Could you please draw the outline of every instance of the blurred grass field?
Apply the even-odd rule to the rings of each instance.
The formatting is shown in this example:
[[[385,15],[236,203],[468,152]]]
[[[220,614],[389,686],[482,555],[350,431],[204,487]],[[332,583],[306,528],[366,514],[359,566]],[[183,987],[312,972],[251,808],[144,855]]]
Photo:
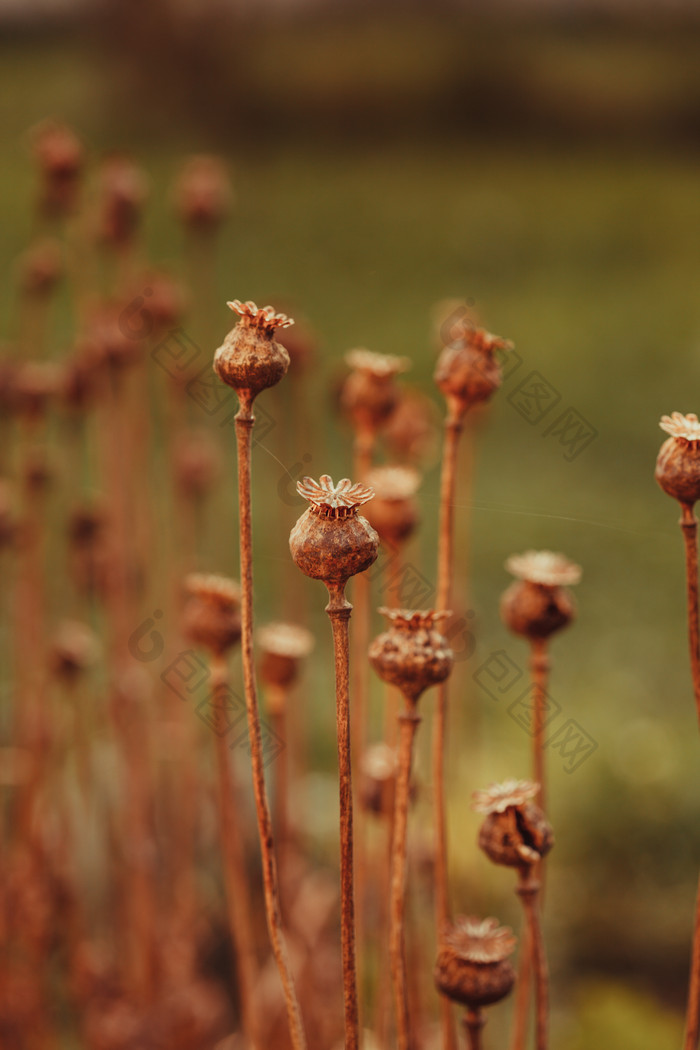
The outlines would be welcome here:
[[[450,762],[454,900],[517,922],[509,872],[492,874],[474,847],[476,821],[468,806],[471,791],[486,782],[528,772],[528,738],[501,703],[489,699],[472,678],[491,652],[501,650],[525,668],[525,646],[505,633],[498,616],[498,598],[508,581],[502,565],[508,554],[535,546],[561,550],[583,566],[578,623],[553,645],[552,698],[597,741],[596,753],[570,776],[552,753],[552,816],[559,840],[551,867],[550,914],[555,992],[568,1009],[555,1017],[560,1050],[591,1044],[623,1050],[676,1045],[684,995],[692,908],[700,853],[697,731],[686,654],[682,549],[677,510],[652,479],[662,412],[698,410],[700,399],[700,151],[611,142],[558,144],[524,136],[498,141],[475,133],[325,142],[311,137],[248,146],[232,129],[231,141],[218,144],[233,166],[237,205],[222,242],[218,297],[222,307],[208,332],[188,332],[203,347],[230,325],[224,299],[285,297],[298,305],[320,335],[322,351],[308,391],[315,443],[278,425],[255,454],[259,617],[276,615],[280,575],[287,572],[284,538],[300,509],[277,495],[286,473],[347,475],[351,468],[350,436],[333,414],[327,390],[346,350],[357,345],[414,358],[410,381],[430,391],[434,352],[430,313],[441,298],[472,297],[486,327],[513,339],[524,362],[498,395],[478,436],[474,492],[459,505],[459,564],[471,567],[476,652],[458,668]],[[188,126],[130,135],[127,102],[114,139],[98,61],[82,45],[3,42],[0,69],[0,259],[6,276],[31,233],[32,177],[23,135],[34,122],[50,114],[72,122],[92,148],[133,147],[153,181],[147,237],[155,260],[181,269],[181,245],[165,190],[182,156],[211,143]],[[571,462],[545,427],[557,413],[532,426],[512,403],[521,376],[539,372],[562,397],[558,409],[572,406],[598,431],[594,441]],[[309,684],[320,765],[333,770],[329,661]],[[435,570],[438,467],[431,468],[421,488],[424,528],[413,559],[429,579]],[[236,538],[215,524],[234,520],[232,484],[213,515],[211,569],[236,575]],[[327,640],[320,589],[308,584],[306,597],[322,653]],[[620,69],[614,46],[589,62],[602,68],[599,89]],[[5,331],[11,330],[12,280],[0,286],[0,313]],[[669,69],[660,52],[638,59],[644,71]],[[57,325],[56,356],[67,347],[69,323]]]

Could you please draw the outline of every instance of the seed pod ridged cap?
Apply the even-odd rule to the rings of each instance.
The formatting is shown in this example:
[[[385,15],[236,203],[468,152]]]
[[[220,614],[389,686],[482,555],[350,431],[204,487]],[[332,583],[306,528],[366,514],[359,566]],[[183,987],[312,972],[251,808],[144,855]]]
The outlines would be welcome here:
[[[659,426],[670,435],[661,448],[656,462],[655,477],[660,486],[667,494],[681,502],[692,505],[700,498],[700,422],[695,414],[683,415],[675,411],[671,416],[663,416]]]
[[[290,548],[294,561],[305,575],[333,585],[344,584],[351,577],[369,568],[375,562],[378,552],[379,536],[366,519],[356,511],[373,497],[372,490],[361,484],[353,485],[349,479],[343,479],[336,486],[329,475],[322,475],[318,482],[308,477],[297,484],[297,491],[311,503],[309,509],[299,518],[290,535]]]
[[[261,391],[278,383],[286,373],[290,362],[289,355],[284,347],[275,340],[274,336],[278,328],[288,327],[295,322],[283,314],[275,313],[272,307],[259,308],[251,301],[243,303],[236,299],[227,305],[239,316],[239,320],[214,355],[214,370],[221,380],[235,390],[241,400],[251,403]]]
[[[490,918],[482,920],[472,917],[458,917],[454,925],[448,926],[441,938],[434,974],[435,983],[439,991],[454,1001],[474,1009],[489,1005],[499,1001],[509,994],[515,982],[515,973],[509,959],[515,948],[516,940],[509,928],[499,926],[496,919]]]

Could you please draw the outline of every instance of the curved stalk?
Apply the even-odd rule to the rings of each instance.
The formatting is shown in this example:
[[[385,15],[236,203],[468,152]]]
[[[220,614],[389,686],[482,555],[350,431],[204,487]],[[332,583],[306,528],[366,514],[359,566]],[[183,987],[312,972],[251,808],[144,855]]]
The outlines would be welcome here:
[[[697,521],[692,504],[681,503],[681,514],[680,525],[683,532],[685,551],[687,598],[687,609],[690,663],[696,707],[700,721],[700,618],[698,604],[698,572]],[[697,1050],[700,1034],[700,881],[699,879],[695,914],[688,998],[686,1016],[686,1028],[684,1040],[684,1050]]]
[[[228,693],[229,675],[225,657],[217,655],[211,658],[211,684],[214,710],[217,769],[217,801],[229,927],[237,958],[237,976],[239,985],[242,1029],[254,1049],[261,1047],[258,1022],[254,1002],[254,990],[259,974],[251,918],[252,912],[239,824],[237,820],[235,790],[226,738],[226,704]]]
[[[436,833],[435,896],[436,928],[439,933],[448,921],[449,909],[447,863],[447,839],[444,764],[448,699],[448,681],[438,686],[432,742],[432,773],[434,796],[434,814]],[[454,550],[454,512],[458,445],[463,426],[462,418],[451,415],[446,419],[440,490],[440,520],[439,527],[437,609],[450,608]],[[456,1032],[450,1002],[441,995],[440,1000],[441,1022],[444,1050],[457,1050]]]
[[[529,933],[534,981],[535,1003],[535,1050],[547,1050],[548,1040],[548,972],[545,949],[541,929],[539,910],[539,898],[540,884],[536,872],[530,867],[519,872],[520,881],[516,890],[522,901]]]
[[[412,711],[405,711],[399,717],[399,749],[394,818],[394,835],[391,872],[389,947],[396,1016],[398,1050],[409,1050],[414,1044],[411,1034],[409,1014],[404,935],[406,878],[406,850],[409,791],[414,737],[420,718]]]
[[[242,632],[241,645],[254,794],[262,860],[264,893],[268,928],[272,948],[282,981],[293,1050],[306,1050],[306,1038],[282,925],[280,898],[271,815],[265,785],[262,741],[255,675],[253,644],[253,577],[252,554],[251,479],[251,454],[254,419],[251,403],[242,399],[235,421],[236,425],[238,472],[238,490],[240,521],[240,557]]]

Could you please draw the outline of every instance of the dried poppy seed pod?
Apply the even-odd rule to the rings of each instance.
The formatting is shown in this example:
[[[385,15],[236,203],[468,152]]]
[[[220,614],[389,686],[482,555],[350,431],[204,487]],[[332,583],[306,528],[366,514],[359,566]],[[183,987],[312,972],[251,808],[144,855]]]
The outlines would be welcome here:
[[[573,596],[566,585],[579,583],[582,570],[563,555],[549,551],[528,551],[523,554],[511,556],[506,563],[506,569],[519,579],[503,593],[500,606],[501,617],[510,630],[531,640],[547,638],[570,623],[575,616],[576,608]]]
[[[212,488],[222,471],[222,452],[208,430],[194,430],[186,433],[178,443],[175,452],[175,473],[178,485],[186,496],[193,499],[202,499]]]
[[[391,548],[397,547],[407,541],[417,526],[419,519],[418,509],[414,497],[419,485],[420,478],[417,472],[409,467],[378,467],[371,471],[367,478],[367,484],[375,491],[375,497],[367,509],[367,518],[378,533],[381,541],[385,543]]]
[[[384,681],[399,688],[404,696],[411,704],[415,704],[426,689],[443,681],[449,676],[453,665],[453,654],[445,638],[435,627],[436,621],[449,617],[451,612],[396,610],[381,608],[380,612],[391,622],[389,629],[377,637],[369,646],[369,660],[375,670]]]
[[[100,175],[102,196],[99,235],[102,242],[117,247],[124,247],[133,240],[141,220],[144,205],[148,192],[148,184],[145,174],[127,155],[114,154],[104,158]]]
[[[88,669],[96,663],[100,654],[100,645],[96,635],[87,625],[73,621],[64,621],[57,629],[50,652],[50,666],[58,677],[67,681],[74,681],[76,677]]]
[[[531,801],[539,790],[538,785],[529,781],[512,779],[473,794],[473,808],[486,816],[479,833],[478,845],[495,863],[522,869],[531,867],[544,857],[554,845],[553,831],[541,810]]]
[[[394,378],[409,368],[411,363],[408,358],[374,353],[364,349],[355,349],[346,355],[345,360],[351,371],[344,383],[341,392],[341,407],[356,430],[368,438],[373,438],[390,417],[400,398],[400,390]]]
[[[309,509],[299,518],[290,535],[290,550],[295,563],[306,576],[323,581],[330,590],[342,590],[349,578],[369,568],[377,558],[379,537],[366,519],[357,513],[358,508],[373,498],[372,490],[361,484],[352,485],[350,479],[342,479],[336,487],[330,475],[322,475],[318,482],[308,477],[297,484],[297,490],[310,504]]]
[[[261,653],[260,668],[261,681],[266,685],[283,689],[289,688],[298,678],[301,660],[313,650],[314,638],[310,631],[297,625],[286,623],[271,623],[258,630],[258,645]]]
[[[52,239],[46,239],[31,246],[20,258],[18,268],[19,285],[21,292],[29,298],[42,299],[49,296],[60,280],[63,272],[63,265],[60,244]]]
[[[238,642],[241,636],[240,593],[238,585],[232,580],[215,575],[191,574],[185,578],[186,601],[183,616],[183,633],[190,642],[207,649],[216,655],[221,655]]]
[[[459,419],[473,406],[488,400],[502,383],[502,368],[495,354],[496,350],[513,350],[513,344],[480,328],[465,324],[463,337],[444,348],[439,356],[434,376],[435,382],[446,398],[451,415]]]
[[[425,465],[436,462],[439,446],[439,430],[441,423],[439,411],[431,398],[415,388],[403,388],[399,401],[382,432],[382,439],[392,456],[400,461]]]
[[[398,768],[396,752],[386,744],[380,743],[367,748],[361,758],[360,773],[360,782],[358,795],[361,806],[366,811],[381,817],[389,817],[393,814],[396,780]]]
[[[671,416],[662,416],[659,426],[671,436],[663,444],[658,455],[655,472],[656,481],[666,493],[680,502],[692,506],[700,497],[700,422],[695,414],[683,415],[675,411]]]
[[[188,160],[179,177],[175,189],[175,205],[182,222],[194,232],[208,234],[215,232],[225,220],[229,213],[233,195],[230,180],[226,166],[218,157],[210,155],[198,155]]]
[[[481,919],[459,916],[453,925],[448,926],[441,938],[434,974],[435,983],[438,990],[453,1001],[473,1010],[498,1002],[510,993],[515,981],[515,972],[509,960],[516,946],[516,940],[510,928],[500,926],[495,918]]]
[[[272,307],[259,308],[251,301],[241,303],[238,299],[226,304],[240,317],[238,322],[215,353],[213,368],[220,379],[235,390],[242,404],[250,408],[254,399],[261,391],[278,383],[287,372],[290,360],[286,349],[273,338],[277,329],[289,327],[295,322],[283,314],[275,313]]]
[[[84,164],[84,152],[82,144],[72,130],[65,125],[51,121],[46,121],[33,130],[33,147],[42,177],[39,205],[41,211],[45,216],[54,217],[70,214],[75,208],[80,179]]]

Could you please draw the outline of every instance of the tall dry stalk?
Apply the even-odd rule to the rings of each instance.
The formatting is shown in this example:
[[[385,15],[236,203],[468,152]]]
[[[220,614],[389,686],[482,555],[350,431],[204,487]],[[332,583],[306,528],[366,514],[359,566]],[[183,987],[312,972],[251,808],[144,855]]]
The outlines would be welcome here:
[[[439,608],[445,609],[451,606],[451,589],[454,570],[454,532],[458,450],[465,414],[473,407],[489,400],[502,382],[501,366],[495,356],[497,350],[511,349],[510,343],[474,326],[466,314],[463,323],[457,325],[457,337],[443,348],[437,363],[434,377],[447,402],[440,487],[440,501],[437,602]],[[436,844],[435,885],[435,921],[438,938],[449,917],[447,826],[445,794],[445,755],[448,709],[448,691],[445,683],[438,693],[433,729],[432,766]],[[443,996],[440,1000],[442,1036],[445,1050],[456,1050],[457,1040],[453,1017],[448,999]]]
[[[406,883],[406,840],[413,744],[416,730],[420,720],[416,710],[417,701],[426,689],[445,681],[452,669],[453,657],[445,639],[434,626],[438,620],[447,616],[448,612],[393,610],[383,608],[382,613],[390,620],[390,627],[373,642],[369,652],[370,663],[384,681],[399,687],[405,700],[405,710],[399,716],[399,752],[394,814],[390,888],[389,945],[399,1050],[411,1050],[417,1044],[410,1022],[404,936]]]
[[[294,323],[269,308],[259,309],[253,302],[241,303],[236,300],[229,304],[241,319],[215,354],[214,367],[219,377],[236,391],[240,406],[235,418],[238,468],[239,542],[241,578],[242,661],[255,803],[262,862],[264,894],[269,935],[283,987],[291,1038],[295,1050],[305,1050],[306,1039],[283,929],[278,876],[272,822],[265,784],[262,739],[255,675],[253,640],[253,569],[252,546],[251,479],[252,430],[254,426],[253,401],[260,391],[276,384],[286,374],[290,357],[274,338],[277,329]]]
[[[681,511],[680,525],[684,541],[686,578],[686,597],[690,668],[697,715],[700,722],[700,615],[698,605],[698,570],[697,519],[694,512],[694,505],[700,497],[700,423],[696,415],[675,412],[670,416],[663,416],[659,425],[669,436],[662,446],[656,461],[655,477],[663,490],[680,503]],[[684,1050],[696,1050],[700,1039],[700,883],[699,879],[695,910],[684,1044]]]
[[[376,561],[379,536],[356,510],[372,498],[373,492],[365,486],[343,479],[336,486],[329,475],[322,475],[318,483],[309,478],[297,484],[298,491],[311,505],[297,522],[290,535],[290,549],[295,562],[305,575],[321,580],[327,588],[329,599],[326,610],[331,622],[334,647],[339,776],[341,899],[341,947],[342,953],[346,1050],[357,1050],[359,1043],[359,1016],[355,943],[355,904],[353,858],[353,815],[349,685],[349,648],[348,625],[352,607],[345,597],[345,589],[349,579],[370,567]]]

